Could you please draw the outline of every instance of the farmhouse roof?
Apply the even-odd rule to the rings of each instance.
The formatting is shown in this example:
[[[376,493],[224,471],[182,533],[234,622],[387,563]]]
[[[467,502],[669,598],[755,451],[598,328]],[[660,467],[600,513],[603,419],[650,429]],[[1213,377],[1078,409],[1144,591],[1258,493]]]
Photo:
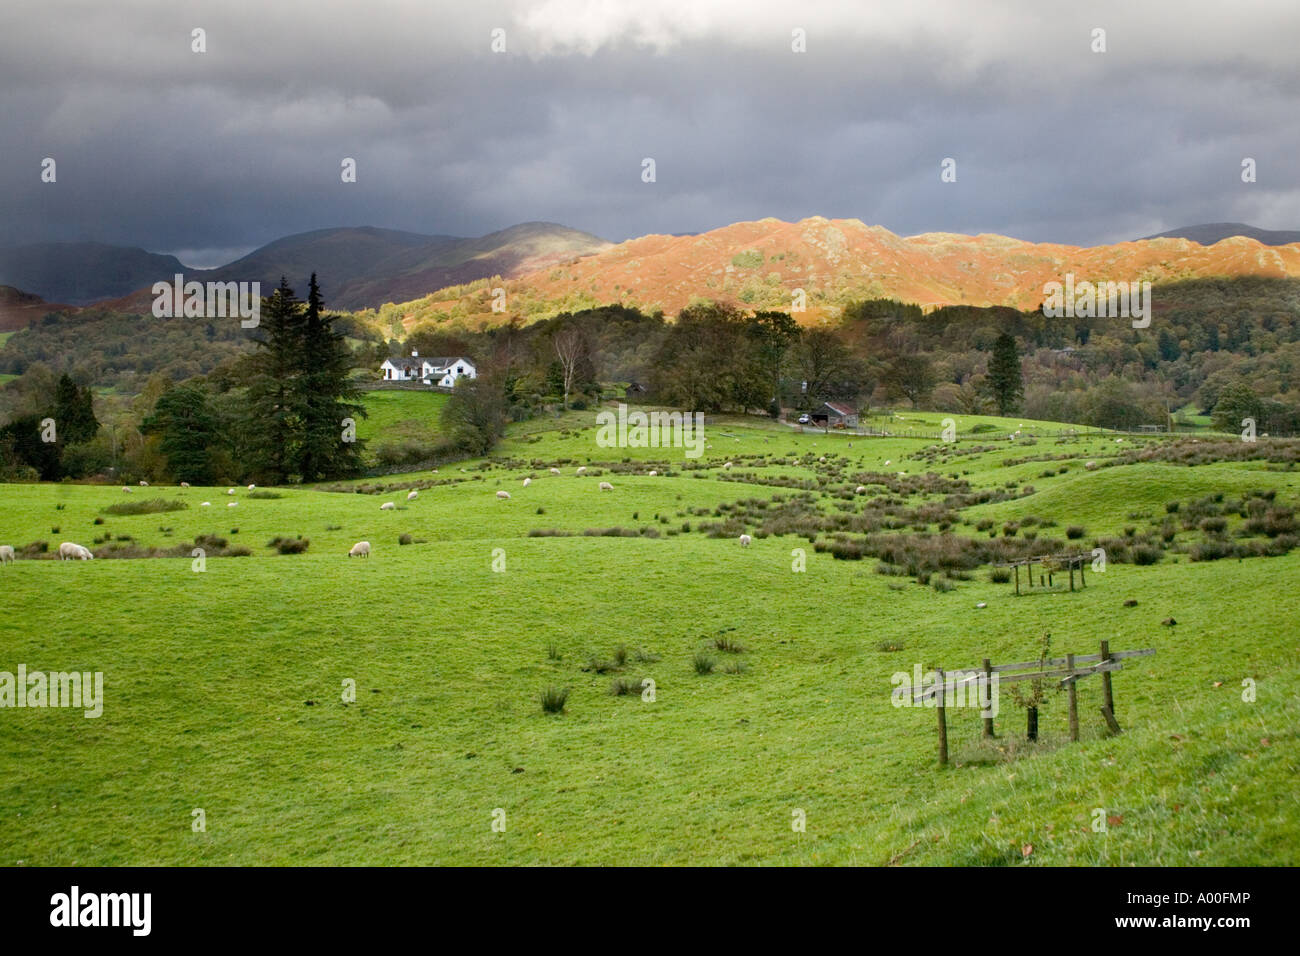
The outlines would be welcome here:
[[[833,411],[838,415],[847,417],[854,416],[858,413],[848,406],[842,403],[832,402],[825,402],[825,406]]]

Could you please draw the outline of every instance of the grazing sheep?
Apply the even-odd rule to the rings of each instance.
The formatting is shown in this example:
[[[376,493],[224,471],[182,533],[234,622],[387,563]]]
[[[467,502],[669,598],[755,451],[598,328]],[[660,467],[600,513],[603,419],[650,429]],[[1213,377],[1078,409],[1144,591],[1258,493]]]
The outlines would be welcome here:
[[[142,481],[139,481],[139,486],[144,487],[148,487],[148,482],[144,480],[140,480]]]
[[[60,560],[86,560],[93,559],[93,554],[85,547],[72,542],[64,542],[60,544],[58,555]]]
[[[183,481],[179,484],[181,488],[189,488],[190,486],[191,485],[187,482]]]
[[[652,477],[657,476],[658,474],[657,470],[651,470],[648,474]]]
[[[502,490],[496,492],[496,497],[503,500],[510,499],[511,495],[507,492]]]
[[[235,507],[239,504],[238,503],[237,501],[233,501],[228,503],[228,507]]]
[[[575,474],[580,475],[585,474],[586,470],[586,466],[581,466],[576,469]]]
[[[731,469],[733,466],[733,462],[728,461],[723,464],[723,469]]]
[[[866,491],[866,486],[858,485],[855,490],[855,494],[860,495],[864,494]]]
[[[209,507],[211,503],[207,501],[203,501],[200,506],[203,507]]]
[[[410,501],[414,500],[418,498],[418,490],[412,490],[407,494],[406,500]]]
[[[4,545],[0,547],[0,564],[12,563],[15,559],[15,552],[13,547],[9,545]]]
[[[523,487],[527,487],[531,482],[531,478],[524,478],[522,484]]]
[[[235,489],[231,488],[226,491],[227,495],[234,495],[235,493]]]
[[[386,502],[380,505],[381,510],[395,510],[395,502]]]
[[[748,534],[741,534],[738,539],[741,547],[745,548],[749,547],[752,542],[752,537]]]
[[[362,541],[354,544],[348,553],[348,557],[356,556],[369,558],[371,547],[369,541]]]
[[[128,494],[133,492],[134,491],[130,487],[124,486],[122,488],[123,493],[128,493]]]
[[[1094,460],[1089,460],[1084,465],[1085,469],[1090,471],[1094,470],[1098,467],[1098,463]]]
[[[549,470],[552,475],[557,476],[561,475],[560,469],[552,467]]]
[[[886,460],[884,464],[885,466],[889,466],[892,464],[892,460]]]
[[[820,458],[819,456],[819,462],[824,463],[826,460],[825,456],[821,456]]]
[[[256,489],[257,485],[250,483],[247,487],[247,491],[252,491]]]
[[[599,490],[604,491],[610,491],[614,490],[611,483],[602,481],[599,485]]]

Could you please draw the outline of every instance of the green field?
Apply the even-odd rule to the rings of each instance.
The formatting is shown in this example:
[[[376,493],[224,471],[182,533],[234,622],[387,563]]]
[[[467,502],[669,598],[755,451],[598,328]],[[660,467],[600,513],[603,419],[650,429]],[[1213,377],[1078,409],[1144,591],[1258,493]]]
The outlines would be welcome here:
[[[92,720],[71,709],[0,709],[0,862],[5,865],[194,864],[904,864],[1294,865],[1300,861],[1297,733],[1300,697],[1300,548],[1282,556],[1192,562],[1189,550],[1211,533],[1178,525],[1170,548],[1151,566],[1112,561],[1080,591],[1015,595],[980,567],[945,592],[906,576],[876,573],[877,560],[836,560],[799,534],[765,534],[751,517],[805,500],[807,521],[943,503],[938,477],[1011,498],[960,507],[949,534],[974,541],[1006,530],[1061,538],[1069,524],[1086,528],[1078,548],[1185,516],[1193,499],[1300,501],[1300,471],[1259,460],[1189,466],[1116,458],[1144,442],[1105,437],[1006,441],[1026,421],[993,419],[1000,440],[977,436],[943,448],[928,440],[818,434],[751,419],[711,419],[704,458],[685,459],[680,449],[599,448],[591,411],[514,425],[493,459],[257,499],[242,489],[0,485],[0,544],[80,542],[101,559],[69,563],[24,557],[1,568],[0,671],[103,671],[104,715]],[[1024,744],[1024,711],[1003,698],[995,743],[982,743],[976,712],[949,709],[950,766],[936,766],[934,710],[890,706],[894,672],[1033,658],[1046,631],[1056,654],[1157,647],[1113,676],[1121,737],[1103,737],[1097,677],[1080,683],[1082,741],[1068,742],[1064,695],[1049,696],[1037,745]],[[433,395],[371,391],[362,438],[429,425]],[[251,557],[208,557],[200,574],[186,547],[204,533],[250,549]],[[182,510],[119,516],[103,508],[155,498],[184,503]],[[128,548],[177,548],[185,557],[105,559],[125,534]],[[564,714],[543,714],[537,695],[549,685],[571,689]],[[609,692],[616,677],[639,685],[653,678],[655,700]],[[267,542],[300,535],[311,540],[305,554],[278,555]],[[1243,518],[1224,512],[1231,541],[1247,531]],[[369,560],[345,556],[363,538],[374,546]],[[714,672],[697,674],[693,658],[708,649]],[[756,534],[751,548],[737,545],[737,526]],[[744,651],[716,650],[715,639],[738,641]],[[206,831],[191,829],[194,809],[205,811]],[[1256,700],[1242,700],[1244,679],[1256,681]],[[947,416],[911,416],[920,428]]]
[[[368,416],[357,420],[357,437],[370,445],[368,450],[372,459],[377,449],[386,444],[399,444],[405,442],[417,442],[432,445],[440,438],[439,419],[449,396],[439,392],[406,390],[373,390],[363,393],[363,402]]]

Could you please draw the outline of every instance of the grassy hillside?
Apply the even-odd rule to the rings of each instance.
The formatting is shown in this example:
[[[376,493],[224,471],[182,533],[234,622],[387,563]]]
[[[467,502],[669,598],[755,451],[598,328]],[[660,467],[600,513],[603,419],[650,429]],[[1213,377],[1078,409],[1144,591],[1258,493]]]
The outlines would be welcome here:
[[[372,458],[380,447],[391,443],[416,442],[431,445],[436,443],[440,436],[440,416],[449,396],[442,393],[422,391],[375,390],[364,393],[363,401],[368,417],[357,420],[357,437],[370,445],[369,451]]]
[[[953,535],[984,540],[980,522],[1036,519],[1044,537],[1086,524],[1080,546],[1164,519],[1164,502],[1272,491],[1278,504],[1300,498],[1300,472],[1254,460],[1195,466],[1129,460],[1110,436],[936,446],[934,441],[799,433],[782,425],[723,419],[710,424],[704,459],[685,460],[678,449],[600,449],[589,412],[514,427],[495,459],[326,489],[275,489],[276,499],[212,489],[0,485],[0,543],[75,540],[104,554],[126,534],[134,547],[174,547],[211,533],[252,550],[251,557],[208,558],[201,574],[187,557],[64,563],[26,558],[0,569],[9,612],[0,621],[1,669],[102,670],[107,701],[98,720],[67,710],[7,710],[0,742],[0,860],[12,864],[715,863],[1296,865],[1300,860],[1300,804],[1295,793],[1300,653],[1294,634],[1300,549],[1282,557],[1193,563],[1187,550],[1205,533],[1179,529],[1170,549],[1151,567],[1113,562],[1083,590],[1015,596],[982,568],[947,592],[875,570],[876,561],[836,560],[799,534],[758,536],[748,550],[706,526],[784,507],[806,492],[815,516],[861,515],[895,497],[910,507],[940,502],[939,475],[989,493],[1016,482],[1015,498],[962,508]],[[1053,634],[1053,653],[1158,647],[1114,676],[1121,737],[1101,736],[1100,684],[1081,684],[1082,742],[1067,742],[1064,696],[1049,698],[1037,746],[1023,743],[1024,713],[1004,694],[994,745],[981,743],[977,713],[949,711],[953,765],[936,766],[934,711],[890,706],[893,672],[1032,658],[1044,631]],[[105,514],[105,507],[153,498],[185,503],[183,510],[136,515]],[[655,701],[609,693],[612,679],[655,680]],[[537,696],[547,686],[571,688],[565,714],[543,714]],[[300,534],[311,540],[305,554],[279,556],[266,542]],[[852,495],[863,474],[897,488]],[[374,408],[403,422],[413,409],[381,400]],[[373,543],[371,559],[344,557],[358,539]],[[206,810],[207,832],[191,832],[192,809]],[[699,651],[716,659],[714,673],[695,672]],[[1242,679],[1257,680],[1257,701],[1242,701]],[[340,699],[345,679],[357,682],[355,704]],[[1091,829],[1096,808],[1110,820],[1104,834]],[[792,831],[793,811],[805,811],[807,832]],[[806,571],[792,571],[795,548],[806,551]],[[506,832],[492,831],[494,810],[505,810]],[[635,536],[584,536],[619,526]],[[1007,434],[1028,422],[993,420]]]

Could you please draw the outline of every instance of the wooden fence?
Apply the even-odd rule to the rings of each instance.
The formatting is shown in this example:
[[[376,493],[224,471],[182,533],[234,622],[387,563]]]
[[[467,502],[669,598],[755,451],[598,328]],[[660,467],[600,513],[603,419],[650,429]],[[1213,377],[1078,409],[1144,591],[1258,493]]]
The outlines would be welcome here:
[[[1058,680],[1058,687],[1068,690],[1070,740],[1079,740],[1077,682],[1094,674],[1102,674],[1103,703],[1099,709],[1110,733],[1117,734],[1122,731],[1116,718],[1111,673],[1123,669],[1122,660],[1155,655],[1155,648],[1127,651],[1111,652],[1107,641],[1100,642],[1100,653],[995,665],[986,657],[979,667],[947,671],[936,669],[936,680],[932,685],[912,689],[913,704],[934,698],[937,716],[939,764],[948,764],[947,697],[956,698],[963,693],[969,701],[971,690],[977,691],[978,699],[987,702],[1003,683]],[[1032,706],[1027,709],[1028,739],[1037,739],[1037,706]],[[993,716],[983,717],[983,737],[994,738]]]
[[[1091,553],[1071,553],[1066,554],[1035,556],[1004,563],[997,566],[1014,569],[1015,591],[1016,595],[1021,595],[1020,576],[1021,566],[1027,570],[1028,586],[1033,589],[1034,565],[1039,565],[1039,586],[1050,588],[1054,586],[1053,579],[1055,573],[1069,572],[1069,591],[1074,592],[1075,571],[1078,571],[1081,586],[1086,588],[1085,566],[1092,558]]]

